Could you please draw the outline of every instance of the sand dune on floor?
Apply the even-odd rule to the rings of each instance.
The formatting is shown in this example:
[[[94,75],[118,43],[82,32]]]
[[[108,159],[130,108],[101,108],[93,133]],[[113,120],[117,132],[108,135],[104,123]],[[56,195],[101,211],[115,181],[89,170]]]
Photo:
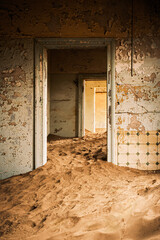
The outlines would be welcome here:
[[[84,138],[62,139],[51,135],[48,142],[48,161],[46,165],[37,169],[32,172],[4,180],[0,182],[0,240],[8,239],[17,240],[23,239],[32,240],[119,240],[160,240],[160,173],[149,172],[149,173],[132,169],[116,166],[106,161],[106,147],[107,149],[105,134],[90,134]]]

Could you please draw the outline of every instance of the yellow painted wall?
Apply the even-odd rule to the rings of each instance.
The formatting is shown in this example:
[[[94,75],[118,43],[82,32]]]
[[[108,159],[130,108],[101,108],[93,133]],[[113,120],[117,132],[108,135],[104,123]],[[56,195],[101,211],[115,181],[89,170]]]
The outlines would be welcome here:
[[[95,131],[97,132],[102,131],[106,131],[106,124],[107,108],[107,98],[106,87],[97,87],[95,90]]]

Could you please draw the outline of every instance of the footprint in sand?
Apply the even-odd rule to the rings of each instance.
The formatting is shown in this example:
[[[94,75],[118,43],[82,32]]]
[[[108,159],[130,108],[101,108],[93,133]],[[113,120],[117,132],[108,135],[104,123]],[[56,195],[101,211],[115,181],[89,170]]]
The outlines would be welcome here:
[[[37,209],[38,205],[33,205],[32,207],[31,205],[30,211],[32,211],[36,209]]]
[[[63,152],[59,152],[59,156],[67,156],[67,153]]]

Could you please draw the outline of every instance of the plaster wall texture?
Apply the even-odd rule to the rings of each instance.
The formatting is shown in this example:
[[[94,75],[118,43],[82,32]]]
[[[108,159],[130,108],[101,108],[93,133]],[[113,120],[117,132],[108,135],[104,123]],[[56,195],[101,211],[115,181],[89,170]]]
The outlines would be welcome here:
[[[27,39],[16,39],[18,40],[0,41],[0,50],[1,54],[0,65],[0,178],[6,178],[17,174],[24,173],[33,169],[33,40]]]
[[[133,76],[131,76],[130,63],[131,58],[129,49],[130,43],[129,39],[117,41],[116,56],[116,118],[117,134],[124,136],[128,134],[125,141],[122,139],[118,138],[118,163],[121,165],[126,165],[136,167],[142,169],[159,169],[160,157],[160,143],[157,136],[160,134],[160,73],[160,56],[159,52],[160,42],[158,38],[144,38],[140,39],[135,39],[134,44]],[[122,150],[121,145],[130,145],[130,141],[132,145],[132,149],[135,148],[135,154],[136,154],[134,163],[130,163],[130,160],[133,159],[128,148]],[[133,143],[133,135],[134,135],[143,137],[143,140],[140,145],[143,145],[143,155],[139,156],[139,151],[138,147],[139,141],[135,136],[135,140]],[[153,145],[156,149],[154,153],[148,149],[148,145]],[[124,163],[124,154],[129,156]],[[146,136],[153,136],[154,142]]]
[[[130,74],[131,72],[130,64],[131,60],[131,32],[132,12],[131,1],[120,0],[80,1],[69,0],[51,1],[10,1],[2,0],[0,3],[0,59],[0,92],[1,110],[0,157],[1,163],[0,170],[1,178],[5,178],[15,174],[26,172],[33,168],[33,74],[34,71],[33,60],[34,51],[33,48],[33,39],[39,37],[103,37],[116,39],[116,126],[117,132],[130,133],[130,137],[136,133],[141,132],[141,138],[145,139],[148,131],[154,140],[153,145],[157,146],[157,156],[156,161],[153,157],[153,164],[145,165],[139,165],[139,161],[146,158],[137,159],[130,166],[141,168],[157,169],[160,165],[159,152],[160,108],[159,110],[160,94],[160,37],[160,0],[148,1],[144,0],[138,1],[134,1],[133,30],[134,42],[134,74],[132,78]],[[74,67],[74,71],[69,71],[61,68],[61,63],[58,67],[57,72],[74,74],[86,72],[86,62],[81,64],[81,69],[77,71],[77,63]],[[102,72],[106,72],[105,64],[101,58],[96,65],[102,66]],[[124,136],[124,139],[119,139],[116,146],[119,152],[118,142],[127,144],[128,140]],[[135,147],[138,140],[133,136],[131,141]],[[62,53],[65,61],[63,66],[67,65],[67,55]],[[143,141],[143,149],[148,152],[146,143]],[[95,65],[91,72],[96,71]],[[89,64],[93,65],[92,59]],[[74,61],[78,60],[75,56]],[[126,162],[122,164],[126,166]]]
[[[76,78],[76,74],[52,74],[50,77],[51,81],[51,85],[50,83],[51,89],[50,88],[51,96],[51,102],[50,123],[50,130],[51,134],[52,134],[65,137],[73,137],[77,136],[77,125],[76,127],[77,121],[77,95],[76,97],[77,88],[74,82]]]
[[[16,0],[12,1],[1,0],[0,5],[1,21],[0,36],[25,37],[115,37],[125,38],[131,36],[132,6],[132,1],[120,0],[122,1],[116,0],[87,0],[89,1],[82,0],[78,1],[72,0],[66,0],[52,1],[48,0],[44,1],[32,1]],[[134,1],[134,7],[133,5],[134,14],[133,18],[134,26],[134,36],[151,36],[155,35],[160,36],[160,26],[159,22],[160,18],[159,14],[160,10],[160,4],[159,0],[148,1],[144,0]]]
[[[101,48],[97,49],[74,49],[66,50],[68,49],[60,50],[50,50],[49,53],[49,73],[72,73],[76,74],[85,73],[104,73],[106,72],[106,68],[107,50],[104,48]]]

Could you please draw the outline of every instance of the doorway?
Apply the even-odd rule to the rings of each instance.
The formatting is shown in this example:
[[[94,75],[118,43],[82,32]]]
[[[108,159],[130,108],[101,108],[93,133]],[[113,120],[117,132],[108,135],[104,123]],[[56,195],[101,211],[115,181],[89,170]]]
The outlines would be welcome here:
[[[79,117],[79,137],[83,136],[88,132],[94,133],[99,132],[104,133],[102,132],[107,132],[107,115],[108,117],[107,110],[107,81],[106,74],[89,74],[85,75],[85,74],[79,76]]]
[[[85,88],[84,93],[85,97],[84,104],[84,121],[85,135],[87,131],[88,132],[95,133],[101,133],[106,132],[106,125],[107,106],[106,85],[106,80],[94,79],[96,80],[87,80],[86,78],[85,83]]]
[[[48,92],[47,84],[48,80],[47,63],[48,65],[47,51],[53,49],[94,49],[105,47],[106,51],[106,56],[107,60],[106,69],[105,79],[107,79],[107,131],[107,145],[111,146],[115,138],[114,133],[115,124],[114,121],[115,115],[114,108],[114,79],[115,71],[114,67],[115,49],[114,41],[110,39],[97,38],[85,39],[78,39],[80,38],[72,39],[56,39],[49,38],[51,39],[36,39],[35,42],[35,99],[34,103],[35,115],[35,131],[34,138],[35,146],[34,144],[35,155],[34,162],[36,168],[45,164],[47,160],[47,134],[49,131],[47,130],[47,118],[49,119],[49,97],[47,101]],[[82,82],[81,78],[85,76],[79,75],[78,84],[78,115],[77,119],[78,125],[78,136],[80,137],[84,135],[84,115],[82,114],[84,103],[84,94],[82,94],[84,85],[84,77]],[[115,148],[115,143],[107,153],[107,157],[109,162],[113,161],[114,156],[113,152]],[[113,102],[111,107],[111,101]],[[48,126],[50,126],[49,122]]]

